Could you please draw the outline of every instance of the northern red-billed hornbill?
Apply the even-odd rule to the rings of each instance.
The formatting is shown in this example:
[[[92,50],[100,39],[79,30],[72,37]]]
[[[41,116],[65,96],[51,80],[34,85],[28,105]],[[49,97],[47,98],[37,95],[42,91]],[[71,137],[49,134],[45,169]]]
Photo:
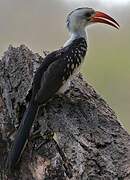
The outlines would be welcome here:
[[[47,55],[37,71],[34,77],[32,88],[32,94],[31,99],[22,119],[20,126],[17,131],[16,136],[8,156],[8,165],[9,169],[13,169],[20,158],[26,144],[28,140],[31,128],[34,121],[37,110],[40,105],[45,103],[58,92],[64,92],[69,81],[76,72],[78,72],[80,66],[84,61],[87,50],[87,41],[85,29],[88,25],[93,24],[98,22],[107,24],[112,26],[118,29],[119,25],[113,18],[102,12],[96,11],[91,8],[85,7],[83,8],[79,8],[73,11],[68,15],[67,20],[67,27],[70,33],[70,39],[65,43],[64,47]]]

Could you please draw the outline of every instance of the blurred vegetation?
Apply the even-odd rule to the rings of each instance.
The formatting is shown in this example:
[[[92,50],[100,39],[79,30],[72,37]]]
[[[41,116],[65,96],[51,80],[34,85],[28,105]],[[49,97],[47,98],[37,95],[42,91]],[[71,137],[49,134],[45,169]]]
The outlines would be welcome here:
[[[93,38],[93,32],[89,32],[89,38],[91,39],[90,44],[88,56],[84,66],[82,70],[85,75],[88,79],[89,81],[99,92],[107,101],[116,112],[116,113],[125,127],[130,131],[130,118],[129,120],[130,112],[130,60],[129,56],[130,52],[130,38],[129,31],[122,30],[121,32],[114,32],[114,31],[111,33],[106,30],[106,36],[104,36],[104,30],[102,33],[102,30],[98,30],[98,34],[96,34]],[[103,39],[102,37],[103,34]]]

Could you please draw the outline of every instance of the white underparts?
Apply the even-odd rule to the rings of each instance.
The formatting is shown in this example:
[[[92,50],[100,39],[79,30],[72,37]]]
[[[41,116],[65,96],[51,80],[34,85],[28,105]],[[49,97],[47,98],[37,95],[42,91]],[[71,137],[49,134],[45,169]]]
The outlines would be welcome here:
[[[83,60],[82,58],[81,63],[74,71],[72,75],[70,75],[70,77],[66,80],[68,81],[64,81],[63,85],[61,87],[58,92],[59,94],[63,94],[65,91],[69,89],[71,81],[74,77],[74,76],[80,72],[80,69],[84,61],[84,58]]]

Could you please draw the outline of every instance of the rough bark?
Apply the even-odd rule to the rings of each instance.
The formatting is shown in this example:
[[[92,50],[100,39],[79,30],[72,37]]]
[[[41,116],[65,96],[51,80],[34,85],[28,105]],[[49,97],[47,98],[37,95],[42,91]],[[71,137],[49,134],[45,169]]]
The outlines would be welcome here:
[[[130,180],[130,137],[117,120],[117,118],[114,112],[102,98],[95,91],[91,86],[87,84],[80,74],[73,79],[69,89],[65,95],[56,96],[45,105],[41,107],[34,124],[33,131],[41,130],[40,135],[34,138],[31,134],[28,144],[23,154],[20,162],[16,170],[13,174],[9,175],[6,169],[5,164],[7,153],[10,149],[10,145],[12,142],[12,133],[17,129],[24,111],[27,104],[27,99],[29,99],[30,89],[34,72],[41,62],[43,58],[37,54],[32,53],[28,48],[23,45],[15,49],[12,45],[4,54],[0,63],[0,177],[1,180],[11,179],[30,180],[66,180],[73,176],[71,180]]]

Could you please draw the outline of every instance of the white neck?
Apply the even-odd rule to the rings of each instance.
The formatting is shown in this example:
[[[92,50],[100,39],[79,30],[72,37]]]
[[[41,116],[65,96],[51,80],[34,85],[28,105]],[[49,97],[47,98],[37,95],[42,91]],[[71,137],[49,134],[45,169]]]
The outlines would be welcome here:
[[[71,44],[72,41],[76,39],[81,38],[81,37],[85,39],[87,38],[85,30],[81,30],[74,32],[70,32],[70,36],[69,41],[68,39],[66,43],[65,41],[64,47],[69,46],[67,45]]]

